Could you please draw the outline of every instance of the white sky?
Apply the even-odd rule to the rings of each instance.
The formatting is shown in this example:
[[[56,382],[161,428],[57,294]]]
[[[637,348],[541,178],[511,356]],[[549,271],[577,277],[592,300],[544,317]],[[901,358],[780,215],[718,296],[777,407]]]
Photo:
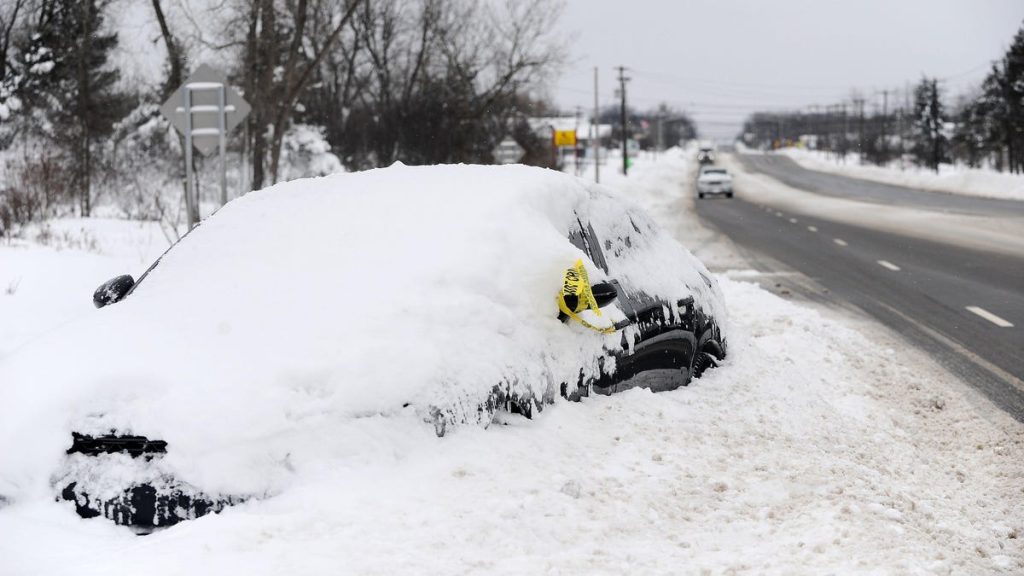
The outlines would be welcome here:
[[[569,60],[561,76],[553,81],[550,92],[556,103],[568,110],[581,105],[588,111],[593,107],[593,67],[599,67],[601,106],[615,102],[615,65],[630,67],[629,104],[644,109],[664,102],[691,113],[704,137],[734,138],[746,114],[756,109],[791,109],[840,103],[858,88],[871,105],[882,106],[882,89],[902,90],[925,74],[942,78],[949,95],[959,94],[981,82],[992,60],[1000,58],[1024,20],[1024,0],[563,0],[566,7],[558,26],[570,40]],[[890,96],[890,107],[901,96]]]

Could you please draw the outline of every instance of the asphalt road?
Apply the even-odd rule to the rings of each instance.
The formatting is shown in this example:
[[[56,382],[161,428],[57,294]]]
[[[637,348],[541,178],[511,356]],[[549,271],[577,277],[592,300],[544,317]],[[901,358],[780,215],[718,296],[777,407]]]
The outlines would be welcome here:
[[[807,276],[829,292],[810,295],[827,303],[856,306],[905,336],[913,344],[919,346],[1014,417],[1024,423],[1024,254],[996,254],[833,221],[826,218],[782,213],[772,207],[752,203],[739,197],[697,201],[698,214],[756,257],[767,257]],[[996,209],[990,202],[895,187],[811,172],[790,162],[741,159],[749,172],[768,166],[763,173],[811,192],[880,203],[895,203],[927,210],[955,210],[977,215]],[[896,188],[900,191],[882,201],[873,199],[881,190]],[[1006,208],[1021,211],[1021,205]]]

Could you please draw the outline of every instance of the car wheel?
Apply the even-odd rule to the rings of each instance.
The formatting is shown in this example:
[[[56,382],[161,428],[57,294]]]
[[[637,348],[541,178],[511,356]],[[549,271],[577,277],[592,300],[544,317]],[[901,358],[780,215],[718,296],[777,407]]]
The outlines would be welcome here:
[[[705,196],[705,194],[701,192],[702,193],[698,193],[698,195],[699,199],[703,199]]]
[[[711,367],[716,367],[717,364],[713,356],[707,352],[701,351],[695,357],[693,367],[691,372],[693,380],[701,377],[705,370]]]
[[[733,198],[733,194],[732,192],[728,192],[726,195],[727,198]]]
[[[691,371],[693,378],[700,378],[707,368],[717,367],[719,362],[724,359],[725,355],[723,348],[716,340],[707,340],[694,357],[693,364]]]

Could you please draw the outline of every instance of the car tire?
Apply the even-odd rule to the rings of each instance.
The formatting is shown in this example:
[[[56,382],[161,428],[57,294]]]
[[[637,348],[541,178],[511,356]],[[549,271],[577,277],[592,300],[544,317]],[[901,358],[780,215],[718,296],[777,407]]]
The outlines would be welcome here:
[[[699,199],[703,199],[705,196],[705,194],[701,192],[698,194]]]
[[[726,195],[727,198],[733,198],[733,194],[732,192],[728,192]]]

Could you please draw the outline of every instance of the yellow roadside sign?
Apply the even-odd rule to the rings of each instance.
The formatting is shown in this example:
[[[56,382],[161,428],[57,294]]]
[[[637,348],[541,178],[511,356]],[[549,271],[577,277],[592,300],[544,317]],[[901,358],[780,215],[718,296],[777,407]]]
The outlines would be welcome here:
[[[554,130],[554,145],[558,147],[575,147],[577,144],[576,130]]]

